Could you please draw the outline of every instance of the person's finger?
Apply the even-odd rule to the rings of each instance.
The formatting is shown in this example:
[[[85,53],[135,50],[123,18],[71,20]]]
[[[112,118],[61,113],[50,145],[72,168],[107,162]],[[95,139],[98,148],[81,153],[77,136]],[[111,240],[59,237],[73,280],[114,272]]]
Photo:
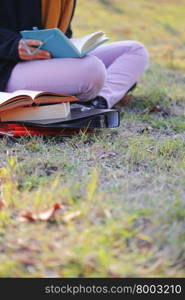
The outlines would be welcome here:
[[[37,59],[47,59],[51,58],[51,57],[50,53],[44,50],[40,50],[34,54],[32,55],[31,55],[28,53],[27,53],[26,49],[22,48],[20,49],[19,50],[19,55],[21,59],[24,59],[23,56],[26,57],[27,60],[29,58],[30,60]],[[35,51],[35,48],[33,47],[29,47],[29,48],[31,52]]]
[[[36,56],[38,57],[27,55],[23,55],[25,54],[21,55],[20,54],[20,58],[23,60],[32,60],[45,59],[49,59],[47,57],[39,56],[40,57]]]
[[[36,52],[40,55],[45,55],[46,57],[50,57],[51,56],[49,52],[45,50],[41,49]],[[19,51],[26,51],[25,47],[23,46],[25,45],[21,45],[20,47],[19,45]],[[29,47],[30,51],[33,52],[37,49],[34,47]]]
[[[31,57],[30,59],[30,56],[21,56],[21,58],[20,56],[21,60],[25,60],[29,61],[36,60],[45,60],[48,58],[42,57],[37,57],[39,58]]]
[[[45,55],[41,55],[35,54],[34,56],[33,54],[33,59],[49,59],[52,58]]]
[[[19,54],[20,58],[23,60],[30,60],[45,59],[49,59],[49,57],[44,55],[35,55],[37,54],[33,55],[30,55],[26,53],[21,51]]]
[[[35,55],[40,56],[49,57],[47,58],[51,57],[50,53],[48,51],[42,50],[40,50],[36,52]],[[36,49],[32,48],[29,50],[33,51]]]
[[[23,60],[28,59],[29,58],[30,60],[31,56],[32,55],[29,55],[25,49],[21,49],[20,51],[19,49],[19,57]]]
[[[39,46],[43,44],[43,42],[39,40],[30,40],[29,39],[25,40],[25,41],[28,46]]]
[[[35,53],[40,56],[40,55],[43,56],[50,57],[51,56],[49,52],[45,50],[39,50]],[[33,52],[36,50],[34,47],[29,47],[30,51]],[[26,49],[22,48],[26,51],[27,53]]]
[[[29,45],[32,46],[38,46],[42,45],[42,42],[37,40],[24,40],[25,41],[23,42],[23,39],[21,39],[18,46],[18,50],[25,49],[25,47],[24,43],[25,42],[26,42],[26,45],[29,46]]]
[[[28,55],[24,53],[20,53],[19,56],[21,60],[31,60],[30,55]]]
[[[23,60],[31,60],[29,56],[23,55],[20,54],[20,59]]]

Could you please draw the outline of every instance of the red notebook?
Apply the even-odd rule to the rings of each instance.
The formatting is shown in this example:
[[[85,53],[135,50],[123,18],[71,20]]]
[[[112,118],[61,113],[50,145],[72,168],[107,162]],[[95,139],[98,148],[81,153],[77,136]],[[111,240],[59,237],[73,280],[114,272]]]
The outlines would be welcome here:
[[[33,126],[26,126],[19,124],[0,123],[0,136],[16,137],[31,136],[56,136],[60,135],[65,136],[69,136],[77,134],[80,132],[88,133],[92,133],[92,130],[82,129],[76,128],[78,129],[72,128],[67,128],[69,129],[61,128],[52,128]]]

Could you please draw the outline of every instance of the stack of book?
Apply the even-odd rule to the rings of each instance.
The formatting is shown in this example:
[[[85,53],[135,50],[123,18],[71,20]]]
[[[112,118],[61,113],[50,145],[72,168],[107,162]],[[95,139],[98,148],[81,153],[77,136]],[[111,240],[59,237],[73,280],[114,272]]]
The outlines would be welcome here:
[[[79,103],[78,98],[70,95],[59,93],[25,90],[19,90],[12,93],[8,93],[0,92],[0,135],[14,136],[37,135],[70,135],[83,130],[89,134],[94,128],[114,128],[119,126],[119,112],[111,109],[93,109]]]

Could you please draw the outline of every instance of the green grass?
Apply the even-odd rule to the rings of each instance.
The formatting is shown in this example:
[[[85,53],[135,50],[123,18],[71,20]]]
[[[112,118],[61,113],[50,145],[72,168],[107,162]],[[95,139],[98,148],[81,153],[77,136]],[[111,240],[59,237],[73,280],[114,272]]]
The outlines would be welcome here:
[[[82,134],[69,138],[31,138],[15,139],[1,138],[0,143],[0,170],[1,198],[6,204],[0,211],[0,277],[162,277],[185,277],[185,235],[184,231],[185,213],[185,136],[184,132],[185,90],[184,62],[181,50],[183,49],[184,1],[150,1],[144,0],[136,1],[89,1],[81,0],[74,23],[75,34],[80,35],[102,28],[115,40],[126,39],[136,39],[145,43],[151,52],[152,63],[150,68],[140,81],[138,87],[132,96],[128,105],[121,107],[121,125],[118,129],[108,130],[100,130],[89,136]],[[20,217],[26,212],[38,215],[53,207],[55,203],[63,204],[62,208],[49,221],[22,222]],[[160,106],[159,111],[151,113],[151,108]],[[92,8],[96,13],[96,19],[91,14]],[[173,56],[168,56],[169,48]]]

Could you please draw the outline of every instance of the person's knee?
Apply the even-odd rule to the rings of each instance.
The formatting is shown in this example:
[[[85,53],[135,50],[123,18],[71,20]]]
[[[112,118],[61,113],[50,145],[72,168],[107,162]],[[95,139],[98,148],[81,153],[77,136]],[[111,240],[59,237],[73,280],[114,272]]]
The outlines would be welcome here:
[[[105,66],[102,61],[95,56],[90,56],[90,55],[85,58],[86,59],[86,63],[83,69],[84,75],[83,77],[85,78],[82,88],[83,89],[81,98],[85,101],[91,100],[92,99],[97,96],[97,95],[103,87],[105,82],[106,76],[106,70]]]
[[[149,53],[146,47],[141,43],[137,41],[131,41],[131,50],[132,54],[138,55],[140,58],[140,62],[141,60],[143,64],[145,69],[148,67],[149,63]]]

